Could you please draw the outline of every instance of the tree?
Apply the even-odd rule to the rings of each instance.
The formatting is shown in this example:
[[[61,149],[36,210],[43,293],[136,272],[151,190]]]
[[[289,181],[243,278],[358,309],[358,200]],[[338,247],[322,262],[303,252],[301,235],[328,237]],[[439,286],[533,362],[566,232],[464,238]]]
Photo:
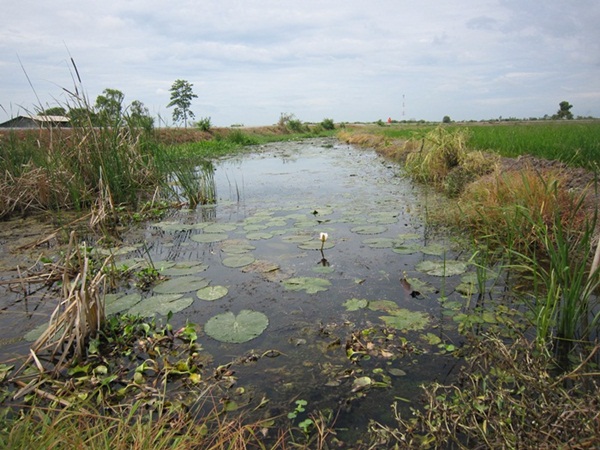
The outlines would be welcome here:
[[[95,107],[99,116],[100,120],[106,124],[114,124],[121,118],[122,112],[122,106],[124,98],[124,94],[120,90],[107,88],[103,90],[103,95],[97,96]]]
[[[451,123],[451,119],[450,116],[446,115],[443,118],[442,123],[447,124]]]
[[[570,120],[573,119],[573,115],[571,111],[570,110],[573,106],[567,101],[561,101],[559,104],[559,109],[557,113],[553,116],[553,118],[558,119],[566,119]]]
[[[66,116],[66,111],[64,107],[50,107],[52,108],[48,108],[43,111],[43,115],[52,116]]]
[[[190,109],[191,103],[193,98],[197,98],[197,95],[193,93],[192,84],[185,80],[178,79],[173,84],[170,90],[171,93],[170,102],[166,107],[175,107],[173,111],[173,119],[175,123],[182,121],[187,129],[188,118],[192,120],[195,116],[194,114]]]
[[[149,110],[142,102],[138,100],[133,100],[128,108],[127,122],[131,126],[136,127],[140,127],[146,130],[151,130],[154,124],[154,118],[150,114]]]

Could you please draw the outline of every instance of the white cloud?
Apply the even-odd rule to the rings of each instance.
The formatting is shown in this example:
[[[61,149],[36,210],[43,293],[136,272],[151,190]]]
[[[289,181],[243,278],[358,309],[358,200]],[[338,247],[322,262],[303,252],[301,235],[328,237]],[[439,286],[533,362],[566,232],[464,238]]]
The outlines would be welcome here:
[[[356,0],[323,2],[314,0],[293,3],[276,0],[211,0],[200,3],[189,0],[168,4],[154,0],[110,0],[100,3],[63,0],[43,4],[29,0],[6,5],[0,23],[0,104],[9,114],[0,111],[0,122],[15,114],[16,104],[31,108],[37,101],[19,64],[19,57],[42,102],[51,104],[63,95],[61,87],[73,85],[67,62],[72,54],[89,95],[93,100],[105,87],[118,88],[126,94],[126,102],[141,100],[155,113],[168,116],[169,87],[176,78],[192,81],[198,97],[192,108],[198,117],[211,116],[215,125],[238,123],[255,125],[275,123],[281,112],[293,113],[302,120],[318,121],[326,117],[348,121],[371,121],[386,117],[440,120],[446,113],[457,119],[477,119],[502,116],[526,117],[553,113],[564,96],[574,104],[574,113],[600,115],[598,102],[600,59],[600,3],[594,0],[536,2],[531,0],[465,0],[458,6],[450,2],[381,0],[371,4]]]

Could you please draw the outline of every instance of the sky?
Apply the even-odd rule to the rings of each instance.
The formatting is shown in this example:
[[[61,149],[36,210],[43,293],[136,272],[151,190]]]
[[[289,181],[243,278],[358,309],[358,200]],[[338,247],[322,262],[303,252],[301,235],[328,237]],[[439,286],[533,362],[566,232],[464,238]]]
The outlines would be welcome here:
[[[73,90],[86,94],[92,105],[105,88],[123,91],[126,105],[135,100],[143,102],[160,125],[173,126],[169,89],[177,78],[193,83],[194,98],[191,108],[197,119],[210,118],[213,126],[258,126],[275,124],[282,114],[291,114],[303,122],[319,122],[326,118],[339,122],[372,122],[380,119],[441,121],[445,115],[455,121],[539,117],[556,113],[562,100],[571,102],[573,115],[600,117],[600,0],[367,0],[248,0],[162,1],[152,0],[55,1],[24,0],[3,3],[0,21],[0,122],[44,108],[74,104]],[[71,60],[81,79],[80,86]]]

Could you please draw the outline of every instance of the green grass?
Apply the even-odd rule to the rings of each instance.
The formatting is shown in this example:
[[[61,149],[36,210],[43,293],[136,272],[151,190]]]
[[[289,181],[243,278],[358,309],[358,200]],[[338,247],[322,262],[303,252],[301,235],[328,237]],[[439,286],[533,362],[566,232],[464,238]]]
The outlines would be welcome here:
[[[526,154],[542,158],[562,161],[570,165],[591,168],[596,167],[600,162],[600,121],[564,121],[562,122],[544,122],[524,123],[518,122],[507,124],[468,126],[470,137],[467,145],[472,149],[491,150],[505,157],[515,157]]]

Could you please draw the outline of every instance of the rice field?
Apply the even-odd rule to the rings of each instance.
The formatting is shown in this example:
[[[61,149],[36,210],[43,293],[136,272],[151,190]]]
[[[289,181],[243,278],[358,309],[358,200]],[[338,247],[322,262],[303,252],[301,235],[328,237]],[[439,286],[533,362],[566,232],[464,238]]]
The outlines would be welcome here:
[[[443,126],[451,129],[460,128],[468,130],[467,147],[473,150],[491,151],[506,157],[516,157],[526,154],[541,158],[559,160],[569,165],[594,169],[600,162],[600,120],[578,120],[576,121],[534,121],[483,123],[457,123]],[[371,132],[379,133],[390,139],[420,139],[437,126],[430,124],[400,124],[389,127],[370,128]]]

